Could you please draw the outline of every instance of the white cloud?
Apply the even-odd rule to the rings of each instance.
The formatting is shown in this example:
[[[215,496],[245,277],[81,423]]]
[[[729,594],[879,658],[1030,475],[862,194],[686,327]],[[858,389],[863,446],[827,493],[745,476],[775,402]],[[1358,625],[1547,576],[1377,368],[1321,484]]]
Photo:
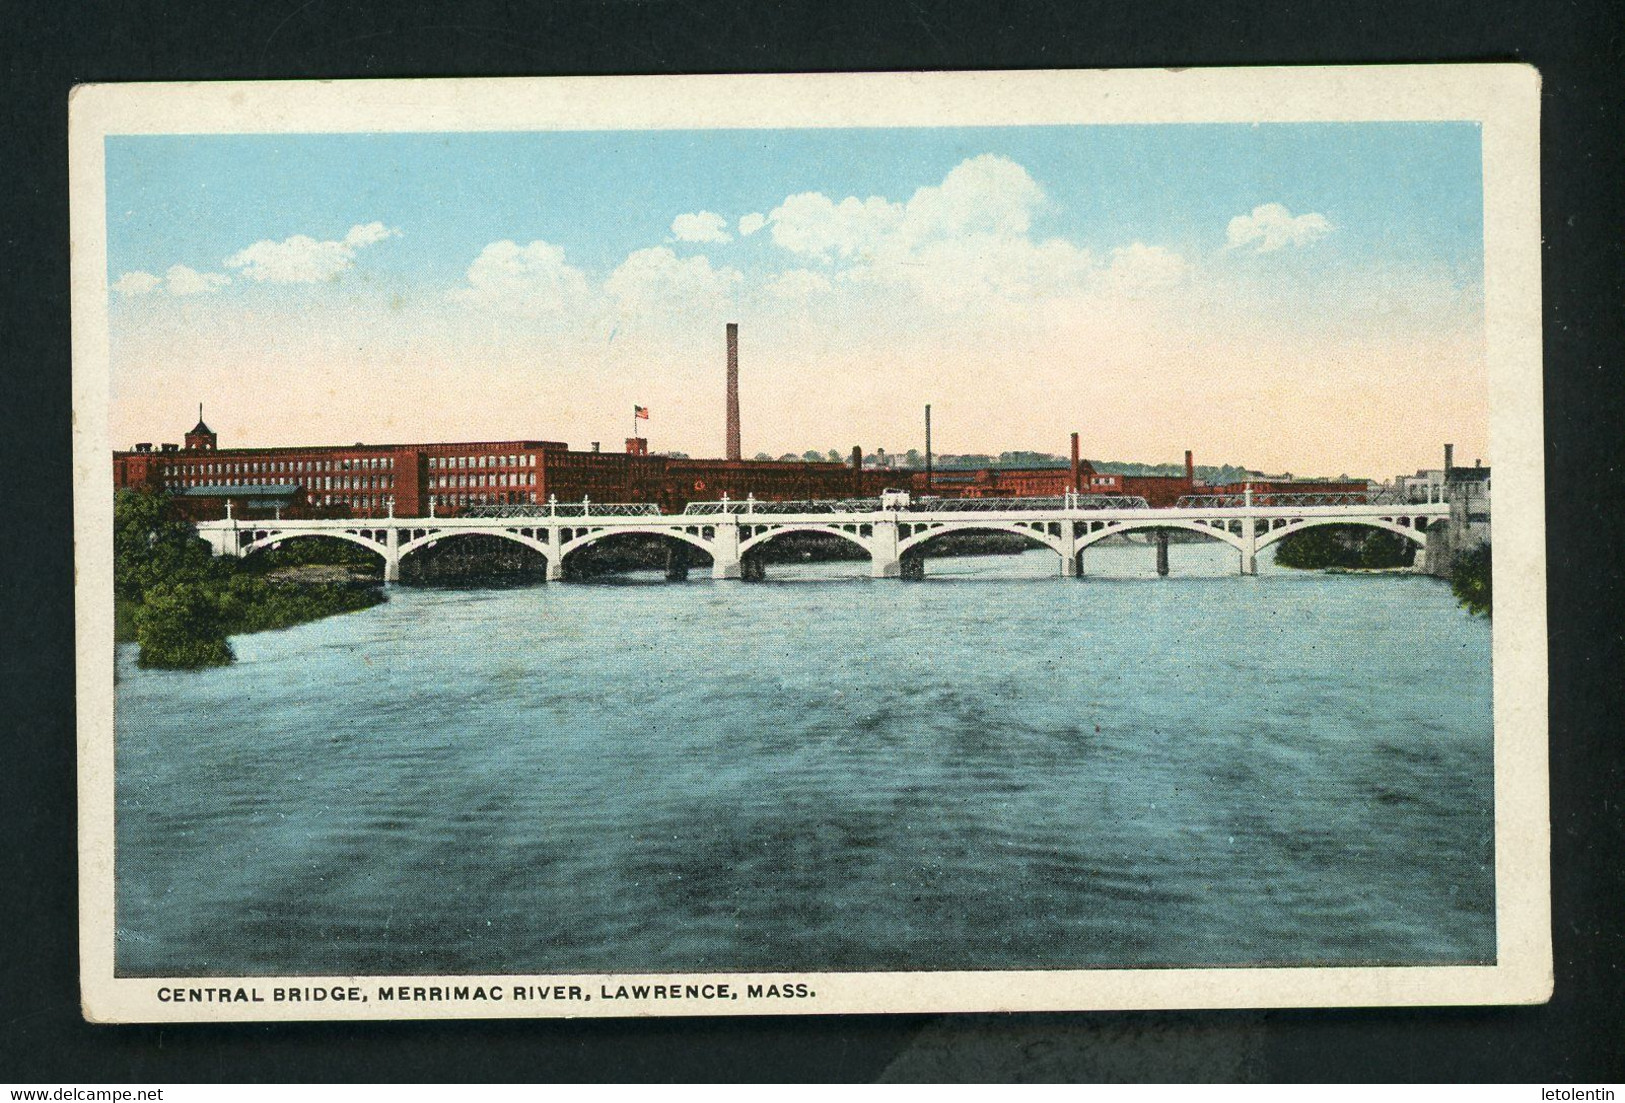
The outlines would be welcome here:
[[[764,227],[767,221],[766,217],[758,212],[753,212],[740,217],[737,228],[738,232],[741,237],[752,235]]]
[[[1262,253],[1271,252],[1286,246],[1305,246],[1323,237],[1332,230],[1332,226],[1322,214],[1312,212],[1294,217],[1284,205],[1277,203],[1267,203],[1254,208],[1250,215],[1237,215],[1230,220],[1227,230],[1227,248],[1240,248],[1257,243],[1255,252]]]
[[[828,275],[807,269],[790,269],[770,279],[766,285],[766,292],[770,299],[793,303],[802,302],[815,296],[826,295],[834,289]]]
[[[537,314],[562,312],[576,308],[588,295],[588,282],[584,273],[567,262],[562,248],[539,240],[522,247],[509,239],[486,245],[467,270],[468,286],[452,290],[448,297],[467,304]]]
[[[732,239],[726,230],[726,220],[720,215],[706,210],[695,213],[687,213],[676,216],[671,225],[671,231],[676,241],[699,243],[729,243]]]
[[[172,295],[181,296],[210,293],[231,282],[229,277],[218,273],[202,273],[183,265],[175,265],[167,270],[165,278],[165,289]]]
[[[178,264],[170,267],[162,277],[143,271],[133,271],[125,274],[112,284],[113,289],[126,297],[134,297],[161,291],[174,296],[186,296],[210,293],[231,282],[228,276],[218,273],[203,273],[184,265]]]
[[[984,154],[962,162],[948,173],[940,186],[919,188],[906,205],[900,235],[911,242],[983,232],[1003,238],[1027,235],[1034,210],[1044,201],[1044,193],[1022,165],[998,155]]]
[[[768,217],[774,242],[791,252],[833,265],[838,283],[870,297],[878,291],[906,294],[911,302],[950,312],[1020,303],[1086,290],[1098,266],[1088,250],[1061,239],[1035,240],[1030,236],[1034,218],[1046,201],[1045,193],[1022,165],[1002,156],[984,154],[964,160],[947,173],[940,184],[921,187],[904,203],[878,197],[837,199],[812,191],[787,197]],[[770,289],[779,296],[811,290],[803,276]]]
[[[378,243],[388,238],[400,235],[401,230],[387,227],[381,222],[375,221],[367,224],[354,226],[345,234],[344,243],[353,249],[359,248]]]
[[[675,320],[698,313],[719,309],[727,303],[744,278],[740,272],[730,267],[714,268],[704,254],[680,260],[671,249],[661,246],[632,252],[605,281],[604,289],[616,302],[624,314],[644,314],[665,315]]]
[[[1163,247],[1136,242],[1128,246],[1112,249],[1110,263],[1102,274],[1102,282],[1114,289],[1131,293],[1147,291],[1168,287],[1178,283],[1185,278],[1189,266],[1182,256]]]
[[[305,235],[295,235],[280,242],[261,240],[225,259],[224,264],[230,268],[241,269],[244,276],[253,280],[287,284],[320,282],[332,279],[353,265],[356,251],[400,234],[400,230],[385,227],[380,221],[354,226],[339,240],[317,240]]]
[[[132,271],[125,274],[112,284],[112,289],[126,297],[133,297],[143,295],[158,289],[163,284],[161,278],[144,271]]]
[[[807,192],[788,197],[769,215],[774,243],[794,253],[827,259],[833,254],[844,258],[872,254],[883,239],[901,223],[903,206],[875,196],[863,201],[850,196],[837,203],[821,193]]]

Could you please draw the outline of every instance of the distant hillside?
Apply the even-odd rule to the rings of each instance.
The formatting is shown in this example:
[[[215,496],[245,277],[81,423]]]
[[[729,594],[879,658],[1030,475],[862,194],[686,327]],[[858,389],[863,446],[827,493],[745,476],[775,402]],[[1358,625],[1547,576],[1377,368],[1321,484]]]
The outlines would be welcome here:
[[[996,454],[945,454],[934,457],[934,467],[943,471],[1012,468],[1067,468],[1070,462],[1067,457],[1036,451],[1015,450]],[[1276,478],[1292,478],[1292,475],[1275,475],[1233,464],[1218,465],[1196,465],[1195,472],[1198,481],[1217,484]],[[1106,461],[1089,459],[1098,473],[1137,476],[1183,476],[1184,469],[1181,463],[1152,464],[1126,461]],[[864,455],[865,466],[892,467],[898,470],[924,470],[924,454],[915,448],[903,452],[875,451]],[[815,450],[799,454],[788,453],[778,458],[783,461],[824,460],[830,462],[846,462],[848,454],[832,449],[821,453]],[[765,454],[757,454],[756,459],[765,460],[773,458]]]

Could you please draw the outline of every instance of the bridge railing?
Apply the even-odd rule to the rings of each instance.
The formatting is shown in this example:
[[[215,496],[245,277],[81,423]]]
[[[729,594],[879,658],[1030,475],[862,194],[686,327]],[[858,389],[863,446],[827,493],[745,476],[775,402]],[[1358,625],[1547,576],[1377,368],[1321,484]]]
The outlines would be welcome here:
[[[1061,497],[1050,497],[930,499],[914,499],[906,508],[911,512],[1005,512],[1039,510],[1051,511],[1058,510],[1150,509],[1149,501],[1141,496],[1115,495],[1069,494]]]
[[[925,513],[1132,509],[1150,509],[1149,501],[1141,496],[1107,495],[1068,495],[1060,497],[914,498],[896,507],[900,512]],[[748,498],[743,500],[727,500],[689,503],[684,510],[685,515],[865,514],[887,511],[891,508],[878,498],[826,500],[768,501]]]
[[[1278,493],[1256,492],[1249,496],[1245,494],[1197,494],[1181,496],[1176,503],[1176,508],[1206,509],[1211,508],[1276,507],[1297,507],[1360,505],[1400,505],[1413,504],[1391,491],[1374,492]]]
[[[738,500],[729,499],[714,501],[688,503],[684,510],[684,515],[748,515],[873,513],[881,509],[880,498],[870,498],[830,500],[802,500],[782,501],[747,498]]]
[[[566,517],[575,518],[591,516],[600,517],[628,517],[661,516],[659,505],[652,503],[603,503],[583,501],[579,502],[551,502],[547,504],[493,505],[466,507],[458,513],[459,517],[492,519]]]

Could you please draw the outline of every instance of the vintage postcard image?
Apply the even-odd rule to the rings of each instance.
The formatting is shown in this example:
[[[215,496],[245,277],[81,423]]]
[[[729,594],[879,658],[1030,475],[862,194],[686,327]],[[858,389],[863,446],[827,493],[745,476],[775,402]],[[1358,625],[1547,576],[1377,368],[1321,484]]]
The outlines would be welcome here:
[[[1537,73],[1498,65],[1093,73],[993,73],[91,86],[71,102],[84,1007],[94,1021],[712,1014],[1530,1002],[1549,996]]]

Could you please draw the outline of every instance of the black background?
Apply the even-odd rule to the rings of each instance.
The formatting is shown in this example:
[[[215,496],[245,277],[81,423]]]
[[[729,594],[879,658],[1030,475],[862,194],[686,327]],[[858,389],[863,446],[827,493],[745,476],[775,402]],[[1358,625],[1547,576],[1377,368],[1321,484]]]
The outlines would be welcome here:
[[[1625,711],[1620,599],[1621,343],[1625,307],[1621,19],[1617,2],[1335,3],[895,3],[650,1],[369,5],[331,0],[231,3],[27,3],[0,5],[5,149],[0,153],[5,454],[3,624],[0,877],[0,1082],[76,1083],[277,1080],[862,1080],[891,1078],[1527,1081],[1560,1084],[1623,1078],[1622,959]],[[88,1027],[77,1004],[66,108],[71,85],[96,81],[921,69],[1066,68],[1485,60],[1529,61],[1543,71],[1543,193],[1554,912],[1557,990],[1549,1006],[1530,1008],[631,1021]]]

